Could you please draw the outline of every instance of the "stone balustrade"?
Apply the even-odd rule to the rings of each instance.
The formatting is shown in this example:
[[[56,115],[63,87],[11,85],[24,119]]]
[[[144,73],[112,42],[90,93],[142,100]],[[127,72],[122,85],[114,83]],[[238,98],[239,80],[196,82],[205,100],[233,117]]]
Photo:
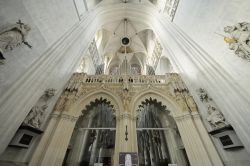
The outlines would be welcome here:
[[[137,84],[137,83],[141,84],[145,83],[146,84],[150,83],[157,84],[165,84],[169,82],[170,82],[173,77],[178,77],[178,74],[176,73],[168,73],[164,75],[112,75],[87,75],[84,73],[74,73],[73,78],[70,80],[74,82],[87,83],[133,83]]]

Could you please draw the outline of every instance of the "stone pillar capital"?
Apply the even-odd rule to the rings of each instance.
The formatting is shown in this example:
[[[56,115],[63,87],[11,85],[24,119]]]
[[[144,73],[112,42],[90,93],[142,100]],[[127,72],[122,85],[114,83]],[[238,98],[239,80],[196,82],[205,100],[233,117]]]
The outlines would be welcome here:
[[[201,118],[200,114],[196,111],[197,112],[191,112],[192,117],[195,118]]]
[[[180,121],[184,120],[185,119],[191,119],[192,116],[191,115],[188,111],[186,114],[178,115],[180,116],[175,116],[174,118],[177,122]]]
[[[60,116],[60,112],[58,111],[53,111],[50,115],[51,118],[55,118],[55,119],[59,117]]]
[[[134,118],[132,114],[131,116],[131,114],[127,112],[125,112],[121,113],[121,114],[117,116],[117,120],[128,119],[132,119],[133,121]]]
[[[78,119],[79,118],[68,114],[63,113],[62,115],[61,113],[61,119],[67,120],[73,122],[77,121]]]

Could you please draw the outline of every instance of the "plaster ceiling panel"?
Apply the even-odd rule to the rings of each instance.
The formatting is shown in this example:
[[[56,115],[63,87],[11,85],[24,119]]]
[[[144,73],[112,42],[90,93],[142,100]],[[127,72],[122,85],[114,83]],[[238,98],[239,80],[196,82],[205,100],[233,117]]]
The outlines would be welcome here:
[[[137,35],[132,38],[131,39],[131,43],[130,47],[135,51],[133,52],[146,52],[146,49],[144,45],[142,40],[137,36],[139,35]]]
[[[143,63],[142,64],[142,60],[138,55],[137,57],[135,53],[132,58],[130,60],[130,64],[139,64],[141,67]]]
[[[155,36],[152,30],[148,29],[146,30],[144,30],[138,33],[138,35],[144,45],[145,49],[148,51],[151,46],[150,43],[155,40]]]
[[[121,44],[120,45],[121,38],[118,36],[116,36],[112,35],[107,42],[107,43],[104,49],[104,53],[107,52],[115,52],[120,48]]]
[[[105,29],[102,29],[102,41],[101,45],[102,43],[102,48],[105,48],[109,40],[112,36],[112,33],[109,31]]]

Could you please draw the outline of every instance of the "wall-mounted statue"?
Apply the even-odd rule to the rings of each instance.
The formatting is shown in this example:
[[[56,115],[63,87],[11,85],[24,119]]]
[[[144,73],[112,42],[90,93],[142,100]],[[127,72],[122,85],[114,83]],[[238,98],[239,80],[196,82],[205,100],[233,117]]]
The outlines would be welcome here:
[[[16,24],[10,26],[2,30],[0,30],[0,62],[3,63],[5,59],[4,54],[6,52],[12,50],[17,47],[21,45],[22,43],[26,45],[30,48],[32,48],[32,46],[28,43],[26,39],[28,34],[31,29],[29,25],[22,23],[20,19]]]
[[[210,105],[208,107],[208,117],[206,119],[210,124],[213,128],[218,129],[216,128],[221,128],[227,126],[228,124],[225,120],[225,119],[221,112],[214,107]]]
[[[224,37],[225,42],[229,44],[229,48],[234,51],[236,55],[244,59],[246,59],[250,61],[250,23],[244,22],[242,22],[232,26],[228,26],[224,28],[224,32],[229,34],[231,36],[229,37]]]
[[[34,106],[31,110],[28,115],[25,119],[23,123],[25,125],[27,125],[38,129],[40,128],[43,121],[44,121],[45,115],[45,110],[46,110],[48,106],[46,105],[42,105],[44,106]]]
[[[44,95],[45,98],[48,99],[54,96],[56,91],[56,89],[50,88],[51,89],[46,89]]]
[[[216,106],[215,102],[213,100],[207,93],[204,89],[201,88],[197,90],[201,101],[204,103],[207,108],[207,115],[206,119],[209,123],[213,130],[222,128],[229,125],[228,121],[227,123],[223,115],[220,111]]]
[[[28,126],[39,129],[41,128],[41,126],[45,119],[45,111],[48,107],[48,100],[55,95],[56,90],[52,88],[51,88],[44,90],[44,93],[39,99],[35,105],[36,106],[33,106],[31,110],[23,122],[22,126]]]

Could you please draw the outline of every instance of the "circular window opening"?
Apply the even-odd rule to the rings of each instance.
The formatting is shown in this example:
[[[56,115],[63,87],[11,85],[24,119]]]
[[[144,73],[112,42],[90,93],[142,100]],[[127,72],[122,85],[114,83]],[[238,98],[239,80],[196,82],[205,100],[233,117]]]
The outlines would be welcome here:
[[[122,37],[122,44],[124,45],[128,45],[129,43],[129,38],[128,37],[124,37],[123,39]]]

